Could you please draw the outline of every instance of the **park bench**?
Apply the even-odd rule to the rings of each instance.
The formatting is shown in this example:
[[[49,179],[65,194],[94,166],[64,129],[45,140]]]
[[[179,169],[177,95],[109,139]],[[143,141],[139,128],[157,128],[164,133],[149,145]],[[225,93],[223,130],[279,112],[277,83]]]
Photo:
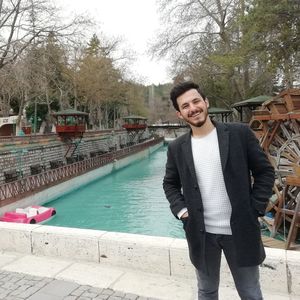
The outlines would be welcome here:
[[[61,160],[52,160],[54,161],[50,161],[50,169],[55,169],[60,167],[64,165],[64,162]]]
[[[44,170],[44,166],[40,164],[34,164],[36,165],[31,165],[30,168],[31,175],[35,175],[40,173]]]
[[[17,180],[19,176],[19,172],[15,169],[10,170],[4,171],[4,175],[5,181],[6,183],[10,182],[15,181]]]

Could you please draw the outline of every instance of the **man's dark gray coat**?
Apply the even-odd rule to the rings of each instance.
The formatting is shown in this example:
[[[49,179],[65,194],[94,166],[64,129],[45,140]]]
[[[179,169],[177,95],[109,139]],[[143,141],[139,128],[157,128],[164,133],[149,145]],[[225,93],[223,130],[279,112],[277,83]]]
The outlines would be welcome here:
[[[272,189],[274,181],[274,170],[258,142],[254,134],[247,125],[235,123],[221,123],[213,122],[217,130],[221,161],[225,184],[232,208],[232,213],[230,221],[233,239],[239,266],[250,266],[259,265],[265,259],[265,253],[261,238],[258,216],[264,214]],[[201,195],[197,181],[193,160],[191,145],[191,132],[178,138],[169,145],[165,176],[163,182],[163,187],[172,212],[176,218],[179,211],[184,207],[188,208],[189,217],[183,221],[191,260],[196,268],[206,270],[204,247],[205,243],[205,228]],[[214,187],[218,189],[218,181]]]

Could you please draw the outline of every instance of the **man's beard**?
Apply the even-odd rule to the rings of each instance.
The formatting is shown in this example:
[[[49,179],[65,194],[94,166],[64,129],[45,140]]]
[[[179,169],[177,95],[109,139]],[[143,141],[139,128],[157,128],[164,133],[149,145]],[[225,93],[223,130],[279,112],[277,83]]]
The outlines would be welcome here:
[[[189,120],[191,119],[187,119],[185,120],[186,122],[194,127],[200,128],[201,127],[205,124],[206,120],[207,120],[208,114],[204,112],[205,114],[205,116],[203,120],[195,121],[196,122]]]
[[[189,124],[193,126],[194,127],[200,128],[201,127],[205,124],[207,118],[204,118],[206,119],[201,121],[195,122],[186,122]]]

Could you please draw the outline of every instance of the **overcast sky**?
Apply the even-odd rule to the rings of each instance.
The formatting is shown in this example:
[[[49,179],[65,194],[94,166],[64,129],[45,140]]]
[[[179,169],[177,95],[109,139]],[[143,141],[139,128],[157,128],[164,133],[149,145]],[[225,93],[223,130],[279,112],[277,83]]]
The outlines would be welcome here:
[[[168,63],[165,61],[152,61],[146,54],[149,40],[155,36],[155,32],[159,26],[158,16],[156,7],[155,0],[54,0],[66,11],[77,13],[88,13],[99,24],[99,28],[98,32],[102,32],[108,36],[122,36],[126,41],[126,47],[130,48],[138,54],[138,59],[130,68],[133,73],[144,78],[146,84],[154,84],[170,82],[171,80],[167,73],[167,67]]]

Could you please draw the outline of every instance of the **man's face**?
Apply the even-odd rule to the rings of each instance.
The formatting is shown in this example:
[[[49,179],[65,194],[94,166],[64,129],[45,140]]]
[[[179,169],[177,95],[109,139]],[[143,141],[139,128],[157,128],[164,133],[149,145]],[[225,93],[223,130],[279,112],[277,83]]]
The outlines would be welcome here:
[[[204,100],[196,89],[191,89],[186,92],[177,98],[177,102],[179,107],[179,111],[177,111],[177,116],[185,121],[191,125],[195,127],[200,127],[207,121],[209,103],[206,99]]]

